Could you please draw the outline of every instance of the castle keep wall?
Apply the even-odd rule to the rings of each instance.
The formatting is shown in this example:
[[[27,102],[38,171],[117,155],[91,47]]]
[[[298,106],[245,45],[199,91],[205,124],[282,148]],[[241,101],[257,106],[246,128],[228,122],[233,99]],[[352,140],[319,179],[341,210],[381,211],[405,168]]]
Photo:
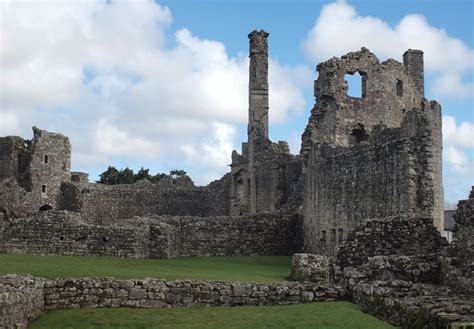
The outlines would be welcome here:
[[[400,128],[383,128],[373,133],[367,142],[348,147],[323,144],[315,144],[309,152],[306,171],[305,198],[304,217],[305,251],[332,254],[345,239],[348,232],[354,229],[363,219],[390,216],[401,214],[420,214],[436,219],[439,212],[439,191],[440,185],[434,174],[428,174],[438,165],[440,148],[438,143],[440,136],[432,134],[428,126],[440,123],[439,110],[430,108],[423,111],[411,110],[406,116]],[[443,224],[436,220],[435,225],[439,226]]]
[[[363,48],[357,52],[350,53],[340,58],[333,58],[318,65],[319,76],[315,84],[315,96],[317,100],[302,139],[301,156],[304,162],[305,181],[304,188],[304,217],[305,251],[332,255],[349,233],[364,219],[404,214],[431,217],[439,231],[443,231],[443,192],[441,174],[441,109],[438,103],[427,101],[423,95],[423,52],[409,49],[404,55],[404,64],[391,59],[382,63],[367,49]],[[362,94],[360,98],[347,96],[348,86],[343,75],[358,72],[362,75]]]
[[[101,225],[85,223],[77,213],[52,211],[45,213],[39,213],[30,218],[22,219],[0,219],[0,252],[23,254],[128,257],[133,258],[166,258],[200,256],[268,255],[289,255],[300,250],[299,222],[297,218],[269,214],[235,217],[169,217],[157,216],[125,220],[113,225]]]

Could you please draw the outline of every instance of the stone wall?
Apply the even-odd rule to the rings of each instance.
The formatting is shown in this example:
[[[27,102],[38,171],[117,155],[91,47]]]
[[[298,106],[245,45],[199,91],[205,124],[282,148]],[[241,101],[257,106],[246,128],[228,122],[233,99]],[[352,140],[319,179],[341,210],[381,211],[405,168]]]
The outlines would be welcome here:
[[[308,154],[306,169],[304,204],[305,251],[332,255],[346,238],[349,231],[355,228],[361,220],[369,218],[379,218],[403,214],[412,215],[417,214],[433,218],[435,225],[440,229],[442,214],[438,209],[441,203],[442,189],[440,183],[440,171],[436,172],[440,159],[440,135],[432,132],[431,125],[439,124],[439,108],[431,108],[407,113],[400,128],[389,128],[379,127],[379,131],[374,131],[367,141],[350,147],[336,146],[325,144],[314,144]]]
[[[150,253],[149,245],[150,237],[150,230],[149,226],[132,225],[128,224],[103,226],[90,224],[83,222],[80,215],[61,211],[51,211],[42,213],[37,213],[29,218],[19,219],[11,219],[0,221],[0,252],[19,254],[82,256],[99,256],[141,258],[148,258]]]
[[[465,329],[474,327],[474,299],[472,295],[455,293],[446,286],[432,285],[393,280],[394,281],[379,281],[358,283],[352,290],[353,301],[359,305],[363,311],[385,320],[398,327],[409,329],[416,328],[428,328],[439,329],[454,328]]]
[[[152,183],[146,180],[140,181],[134,184],[109,185],[77,182],[63,183],[61,187],[62,193],[60,207],[66,210],[80,212],[84,221],[100,224],[108,224],[117,223],[124,219],[131,218],[135,216],[160,215],[187,216],[206,216],[227,215],[229,211],[230,176],[226,175],[220,180],[213,182],[205,187],[196,187],[192,181],[186,176],[176,179],[166,177],[156,183]]]
[[[473,187],[468,198],[459,202],[454,218],[455,222],[454,229],[454,239],[447,251],[445,257],[442,258],[442,267],[443,281],[458,291],[466,291],[474,293],[474,204],[474,187]]]
[[[426,256],[439,255],[444,247],[447,246],[447,242],[434,227],[430,218],[398,216],[380,219],[369,219],[364,221],[353,231],[349,235],[347,239],[338,251],[336,259],[336,264],[342,270],[346,267],[356,267],[367,263],[371,257],[378,256]]]
[[[51,211],[34,214],[31,218],[19,219],[0,219],[0,252],[22,254],[96,256],[105,256],[139,258],[166,258],[200,256],[272,255],[288,255],[301,250],[300,222],[297,216],[292,217],[272,214],[263,214],[235,217],[184,217],[158,216],[125,220],[113,225],[101,225],[85,223],[80,214],[61,211]]]
[[[118,280],[110,278],[76,278],[51,280],[46,283],[44,293],[46,310],[66,308],[128,307],[141,308],[157,308],[187,306],[226,306],[249,305],[278,305],[295,304],[346,299],[349,297],[346,290],[337,286],[320,285],[312,283],[281,282],[275,283],[235,282],[211,282],[187,280],[170,281],[154,279],[132,280]]]
[[[26,328],[27,323],[46,310],[81,308],[121,307],[140,308],[156,308],[194,306],[229,306],[252,305],[282,305],[341,300],[346,300],[350,297],[347,290],[338,286],[319,285],[314,283],[279,282],[273,283],[210,281],[178,280],[172,281],[154,279],[132,280],[119,280],[111,278],[69,278],[49,280],[22,276],[10,275],[0,277],[0,313],[2,322],[0,328]]]
[[[44,281],[40,279],[35,279],[28,276],[7,275],[0,277],[0,328],[14,328],[16,329],[27,328],[28,323],[32,321],[44,311]]]

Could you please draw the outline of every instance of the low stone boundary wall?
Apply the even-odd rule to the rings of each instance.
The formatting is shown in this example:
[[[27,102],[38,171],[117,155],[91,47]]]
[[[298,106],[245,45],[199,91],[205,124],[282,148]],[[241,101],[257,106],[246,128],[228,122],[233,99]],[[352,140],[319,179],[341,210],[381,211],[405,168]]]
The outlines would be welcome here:
[[[86,278],[72,279],[47,280],[44,291],[45,303],[46,310],[65,308],[127,307],[140,308],[158,308],[182,306],[226,306],[249,305],[276,305],[295,304],[348,299],[350,294],[344,288],[335,286],[321,285],[310,283],[283,282],[275,283],[238,282],[180,280],[172,281],[151,279],[137,280],[117,280],[109,278]]]
[[[20,277],[15,275],[0,277],[0,328],[26,328],[28,323],[34,319],[44,311],[44,281],[36,279],[31,277],[25,276]]]
[[[321,285],[314,283],[283,282],[269,283],[246,282],[209,281],[177,280],[173,281],[154,279],[132,280],[119,280],[111,278],[70,278],[49,280],[27,276],[10,275],[0,277],[0,311],[1,319],[0,328],[26,328],[27,323],[35,318],[41,313],[47,310],[81,308],[104,308],[119,307],[142,308],[160,308],[190,306],[228,306],[251,305],[282,305],[341,300],[349,300],[350,294],[345,288],[338,286]]]

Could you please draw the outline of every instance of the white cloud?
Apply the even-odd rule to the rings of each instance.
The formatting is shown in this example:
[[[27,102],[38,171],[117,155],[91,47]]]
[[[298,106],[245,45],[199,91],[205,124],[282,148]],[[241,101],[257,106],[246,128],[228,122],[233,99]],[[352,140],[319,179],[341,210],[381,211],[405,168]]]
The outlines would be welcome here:
[[[247,123],[248,59],[246,55],[231,57],[221,42],[199,38],[183,27],[174,35],[174,45],[167,43],[165,34],[172,21],[171,11],[151,0],[129,2],[125,1],[49,2],[1,2],[0,88],[2,92],[0,99],[1,135],[7,133],[25,136],[32,125],[69,135],[73,146],[73,166],[103,166],[118,157],[161,161],[172,158],[179,162],[188,163],[206,178],[193,177],[199,184],[215,178],[227,171],[234,142],[236,125]],[[305,101],[300,89],[302,79],[310,81],[311,71],[304,67],[286,67],[270,59],[270,90],[271,120],[278,123],[305,110]],[[247,39],[243,36],[241,49],[246,49]]]
[[[423,15],[408,15],[402,18],[396,26],[392,27],[381,19],[374,17],[358,15],[354,7],[344,1],[338,1],[324,6],[313,27],[302,45],[303,51],[313,60],[319,62],[328,59],[333,56],[340,56],[350,51],[359,50],[363,45],[384,59],[390,57],[400,60],[404,51],[409,48],[424,50],[425,70],[435,75],[434,93],[458,97],[474,97],[474,84],[462,82],[463,75],[473,73],[474,67],[474,50],[460,40],[449,36],[445,30],[430,26]]]
[[[474,159],[465,152],[462,151],[453,146],[448,146],[443,148],[443,155],[444,159],[449,165],[451,171],[455,174],[463,177],[474,178]]]
[[[455,146],[465,148],[469,148],[474,149],[474,123],[467,121],[463,122],[459,125],[456,124],[456,119],[451,116],[445,115],[442,120],[443,134],[443,141],[444,145],[451,146]]]

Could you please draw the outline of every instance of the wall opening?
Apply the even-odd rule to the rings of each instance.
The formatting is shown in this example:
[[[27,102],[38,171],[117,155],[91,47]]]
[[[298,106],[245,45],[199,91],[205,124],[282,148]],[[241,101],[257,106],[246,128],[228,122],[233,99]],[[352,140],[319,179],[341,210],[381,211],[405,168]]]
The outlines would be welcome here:
[[[49,204],[46,204],[42,205],[39,209],[39,211],[46,211],[53,210],[52,206],[49,205]]]
[[[44,155],[44,162],[46,165],[49,161],[49,159],[48,155]]]
[[[331,238],[330,242],[333,247],[336,243],[336,231],[335,229],[331,229],[331,235],[330,240]]]
[[[396,92],[397,96],[403,96],[403,82],[401,80],[397,80],[396,83]]]
[[[366,131],[364,126],[360,123],[356,125],[356,126],[352,131],[350,137],[350,141],[352,145],[358,144],[360,143],[368,140],[369,136]]]
[[[338,244],[341,244],[343,241],[343,229],[338,229]]]
[[[351,97],[357,98],[361,98],[365,97],[366,91],[366,80],[365,76],[358,71],[352,73],[349,72],[345,74],[344,79],[346,81],[347,87],[347,95]]]
[[[326,243],[326,231],[323,230],[321,233],[322,233],[321,237],[321,241],[324,243]]]
[[[47,186],[46,185],[42,185],[42,193],[46,193],[47,191]]]

